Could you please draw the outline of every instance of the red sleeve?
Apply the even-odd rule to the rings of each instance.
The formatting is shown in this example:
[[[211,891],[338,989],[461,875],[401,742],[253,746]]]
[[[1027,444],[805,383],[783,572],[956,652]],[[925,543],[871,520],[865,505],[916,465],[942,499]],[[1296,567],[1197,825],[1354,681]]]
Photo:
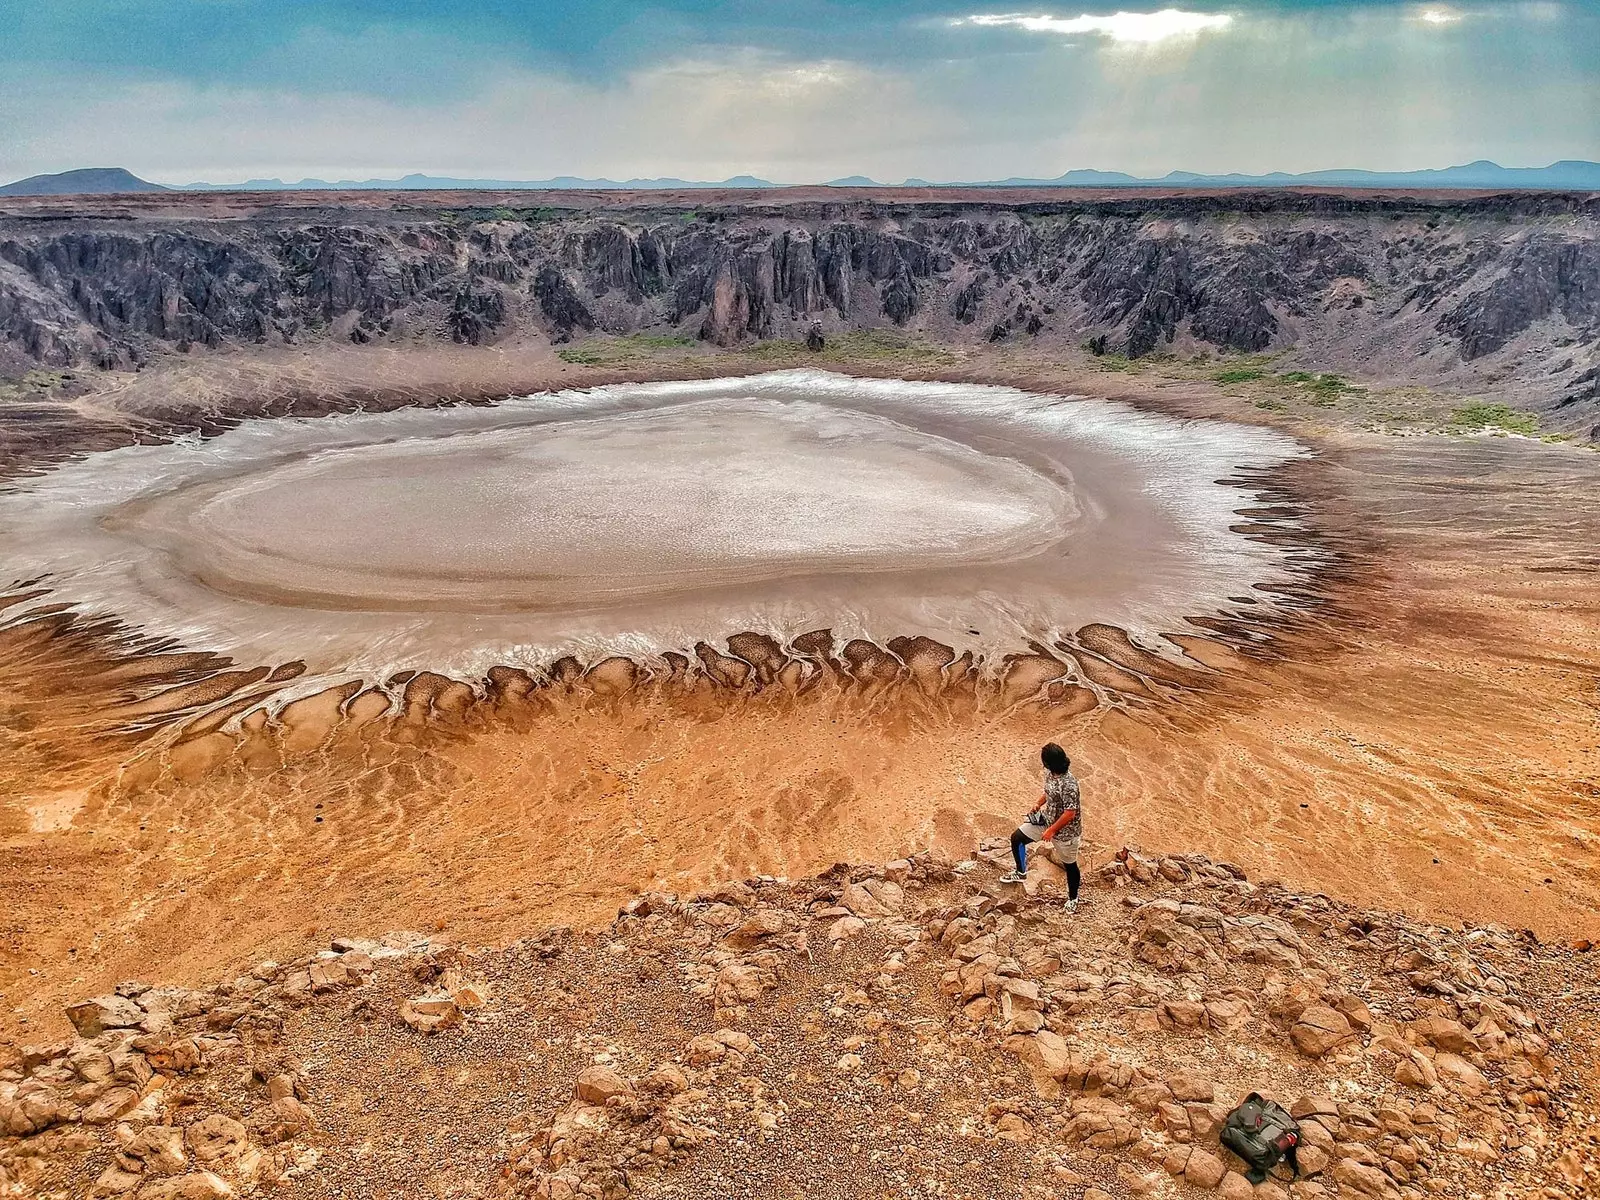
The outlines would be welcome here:
[[[1045,831],[1040,840],[1051,840],[1055,833],[1064,826],[1077,815],[1079,809],[1073,808],[1064,811],[1060,817]]]

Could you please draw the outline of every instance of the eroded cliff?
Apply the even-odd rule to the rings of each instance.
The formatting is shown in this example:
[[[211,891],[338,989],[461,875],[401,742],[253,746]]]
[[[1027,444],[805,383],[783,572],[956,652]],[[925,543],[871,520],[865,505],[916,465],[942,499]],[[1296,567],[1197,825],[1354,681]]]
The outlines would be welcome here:
[[[0,217],[0,350],[19,362],[128,369],[165,352],[240,344],[442,337],[474,345],[522,335],[565,341],[591,333],[654,330],[726,344],[802,334],[817,319],[829,330],[898,326],[944,341],[1034,340],[1140,356],[1163,353],[1292,351],[1309,365],[1509,397],[1592,439],[1600,436],[1600,201],[1576,196],[1488,196],[1462,199],[1256,193],[1003,202],[976,195],[964,202],[721,203],[696,209],[665,203],[556,208],[260,209],[226,221],[197,206],[195,216],[38,211]]]

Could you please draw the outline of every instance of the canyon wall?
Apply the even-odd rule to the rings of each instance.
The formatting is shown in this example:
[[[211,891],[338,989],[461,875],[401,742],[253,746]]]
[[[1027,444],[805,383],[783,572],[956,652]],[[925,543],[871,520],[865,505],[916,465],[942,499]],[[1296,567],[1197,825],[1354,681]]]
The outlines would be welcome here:
[[[1004,203],[971,193],[962,201],[717,202],[694,207],[653,198],[601,207],[460,207],[472,193],[382,211],[336,206],[261,208],[227,219],[195,200],[193,216],[84,209],[0,213],[0,357],[21,364],[129,369],[167,352],[234,345],[443,338],[474,344],[531,336],[564,342],[594,333],[654,332],[726,344],[803,334],[815,320],[830,332],[893,326],[946,342],[1026,342],[1129,355],[1290,351],[1298,364],[1371,378],[1431,384],[1517,403],[1594,440],[1600,430],[1600,198],[1528,194],[1460,198],[1290,193],[1116,197]]]

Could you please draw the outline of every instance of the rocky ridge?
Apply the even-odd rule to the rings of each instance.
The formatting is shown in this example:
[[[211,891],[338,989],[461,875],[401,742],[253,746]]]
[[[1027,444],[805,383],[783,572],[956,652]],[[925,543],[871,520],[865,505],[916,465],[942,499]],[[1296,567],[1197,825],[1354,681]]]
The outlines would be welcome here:
[[[1600,1151],[1592,1067],[1594,958],[1501,929],[1449,930],[1289,891],[1201,857],[1129,855],[1090,874],[1084,908],[1065,914],[1053,882],[1006,889],[994,881],[1006,851],[996,842],[962,864],[919,855],[879,867],[837,866],[816,879],[735,881],[690,898],[647,892],[626,905],[610,929],[588,934],[556,929],[499,950],[470,952],[415,933],[339,941],[308,959],[264,963],[202,991],[132,982],[68,1007],[74,1037],[23,1049],[0,1072],[0,1195],[205,1200],[244,1194],[541,1197],[755,1194],[1118,1197],[1219,1194],[1231,1200],[1418,1200],[1426,1196],[1563,1198],[1595,1194]],[[1226,1111],[1252,1089],[1290,1104],[1302,1127],[1301,1173],[1252,1186],[1216,1136]]]
[[[744,204],[675,209],[659,201],[629,209],[495,208],[382,214],[322,211],[297,219],[259,214],[243,221],[0,217],[0,343],[18,363],[129,369],[166,352],[237,345],[441,338],[474,345],[527,335],[562,342],[593,333],[656,332],[723,345],[768,338],[803,338],[816,320],[826,332],[896,326],[942,340],[1086,345],[1136,358],[1159,352],[1295,352],[1309,364],[1508,395],[1589,434],[1600,409],[1600,248],[1593,199],[1571,196],[1446,199],[1247,193],[1241,195],[1043,202]]]

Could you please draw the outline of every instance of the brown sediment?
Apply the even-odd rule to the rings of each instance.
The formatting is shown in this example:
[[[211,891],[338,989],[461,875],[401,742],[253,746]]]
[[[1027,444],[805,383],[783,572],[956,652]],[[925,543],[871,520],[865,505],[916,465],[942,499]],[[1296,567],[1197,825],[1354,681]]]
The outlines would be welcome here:
[[[755,871],[797,875],[841,859],[889,858],[919,844],[962,850],[975,835],[1001,833],[1034,798],[1037,744],[1062,740],[1084,779],[1092,855],[1125,840],[1190,847],[1318,888],[1443,919],[1470,917],[1566,936],[1600,934],[1600,760],[1600,589],[1589,559],[1600,529],[1592,467],[1570,451],[1506,442],[1399,441],[1327,435],[1321,457],[1248,482],[1261,499],[1241,515],[1255,538],[1300,525],[1305,585],[1165,633],[1170,658],[1101,623],[986,665],[928,638],[842,639],[822,628],[781,643],[758,631],[663,654],[658,662],[560,657],[538,670],[503,665],[471,683],[427,672],[402,672],[381,688],[351,680],[283,704],[283,676],[189,652],[50,607],[48,592],[30,585],[0,611],[0,869],[13,886],[0,967],[3,1031],[24,1041],[53,1002],[158,964],[163,977],[205,978],[221,965],[354,929],[445,926],[452,938],[498,942],[559,920],[597,921],[642,885],[685,885]]]

